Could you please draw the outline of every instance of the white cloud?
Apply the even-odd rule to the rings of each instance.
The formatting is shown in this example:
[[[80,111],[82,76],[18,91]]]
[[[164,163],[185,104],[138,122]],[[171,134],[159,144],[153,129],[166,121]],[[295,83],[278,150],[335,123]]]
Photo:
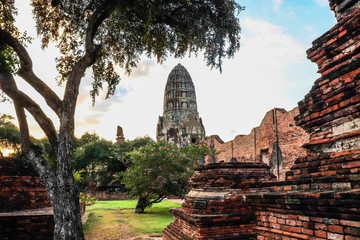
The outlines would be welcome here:
[[[291,86],[288,79],[286,79],[285,73],[289,64],[299,64],[306,59],[305,52],[306,48],[298,41],[290,35],[285,33],[283,28],[265,21],[246,18],[241,21],[243,29],[241,42],[242,46],[240,52],[236,54],[235,58],[224,61],[223,74],[221,75],[213,71],[211,72],[205,69],[194,72],[193,67],[189,65],[188,69],[194,80],[196,86],[199,111],[207,131],[207,135],[218,134],[225,140],[229,140],[237,134],[245,134],[249,133],[251,129],[259,124],[266,112],[275,107],[285,108],[289,110],[296,106],[296,102],[289,101],[285,96],[287,89]]]
[[[318,5],[323,6],[329,6],[329,1],[327,0],[314,0]]]
[[[280,7],[282,3],[282,0],[272,0],[273,4],[273,8],[275,12],[278,12]]]
[[[138,77],[147,76],[149,74],[150,68],[156,65],[156,62],[153,60],[148,60],[150,59],[141,61],[138,65],[137,68],[134,69],[132,73],[131,72],[132,77]]]

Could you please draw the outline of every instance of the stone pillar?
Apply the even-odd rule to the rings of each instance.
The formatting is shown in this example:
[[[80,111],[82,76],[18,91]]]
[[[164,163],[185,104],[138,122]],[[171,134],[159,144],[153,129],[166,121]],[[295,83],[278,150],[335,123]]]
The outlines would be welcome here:
[[[234,163],[219,163],[200,166],[196,169],[196,173],[191,180],[191,185],[192,189],[186,198],[181,208],[171,209],[171,212],[174,216],[174,221],[163,231],[163,239],[168,240],[179,239],[183,240],[192,239],[256,239],[255,228],[255,215],[244,200],[246,199],[244,194],[258,191],[257,187],[261,184],[270,182],[274,180],[276,176],[270,176],[269,166],[264,164],[238,163]]]

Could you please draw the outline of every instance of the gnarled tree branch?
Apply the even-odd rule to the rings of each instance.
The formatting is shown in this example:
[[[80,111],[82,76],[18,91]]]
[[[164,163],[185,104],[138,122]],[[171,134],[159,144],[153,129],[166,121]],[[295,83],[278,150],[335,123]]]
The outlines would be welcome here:
[[[48,138],[54,150],[57,151],[58,145],[58,138],[56,130],[52,122],[46,115],[42,110],[38,104],[28,96],[17,88],[15,81],[12,75],[4,70],[0,70],[0,89],[4,91],[17,105],[22,107],[29,111],[32,116],[33,116]]]
[[[8,45],[12,47],[17,54],[21,62],[21,68],[19,71],[19,75],[33,87],[39,94],[43,96],[49,107],[59,116],[62,104],[62,103],[59,97],[40,79],[34,74],[32,67],[32,61],[27,51],[24,47],[16,38],[12,37],[9,33],[5,31],[0,28],[0,39]]]
[[[104,1],[103,5],[96,10],[93,14],[86,29],[85,46],[86,53],[75,65],[73,69],[69,75],[67,83],[65,92],[64,101],[65,108],[73,112],[75,111],[75,104],[77,99],[80,81],[86,69],[94,63],[98,52],[101,48],[101,45],[94,44],[93,40],[97,31],[102,23],[111,13],[115,8],[116,4],[118,4],[118,1],[111,0],[109,1]],[[72,110],[72,105],[74,107]]]

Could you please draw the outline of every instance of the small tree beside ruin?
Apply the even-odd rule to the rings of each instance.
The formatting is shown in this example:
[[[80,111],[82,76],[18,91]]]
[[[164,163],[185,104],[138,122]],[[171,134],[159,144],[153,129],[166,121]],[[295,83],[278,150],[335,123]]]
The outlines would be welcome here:
[[[107,86],[107,97],[113,94],[121,76],[114,70],[117,64],[129,74],[144,54],[150,57],[154,56],[160,64],[167,56],[183,57],[187,52],[196,54],[203,50],[207,65],[221,69],[223,57],[232,57],[240,47],[239,38],[240,28],[238,19],[234,14],[242,9],[234,0],[91,0],[31,0],[37,32],[42,38],[42,47],[46,48],[52,40],[62,54],[56,59],[59,76],[58,82],[65,86],[64,94],[61,98],[45,83],[53,79],[40,79],[33,70],[33,63],[25,44],[29,38],[18,30],[15,19],[17,12],[14,0],[0,0],[0,89],[13,101],[19,124],[22,142],[22,151],[32,163],[44,182],[52,202],[55,222],[54,239],[84,239],[79,206],[79,189],[73,175],[72,159],[75,122],[74,118],[81,80],[88,68],[92,66],[93,80],[91,94],[93,101],[103,87]],[[32,142],[25,112],[32,115],[45,134],[56,156],[56,170],[51,170],[41,151]],[[14,75],[18,75],[45,99],[47,105],[56,114],[59,124],[57,128],[39,104],[26,93],[18,89]]]
[[[203,142],[197,145],[189,145],[181,149],[175,145],[162,141],[156,143],[152,143],[130,153],[130,157],[132,165],[124,172],[119,174],[118,176],[130,191],[130,196],[139,198],[135,209],[135,213],[143,213],[145,209],[153,204],[161,201],[168,196],[175,196],[183,199],[189,191],[189,180],[194,172],[194,168],[198,163],[200,157],[210,154],[209,146]]]

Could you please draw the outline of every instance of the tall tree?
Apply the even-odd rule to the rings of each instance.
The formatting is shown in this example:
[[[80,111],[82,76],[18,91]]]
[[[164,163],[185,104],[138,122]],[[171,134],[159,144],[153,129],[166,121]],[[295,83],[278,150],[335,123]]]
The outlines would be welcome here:
[[[92,67],[93,79],[91,95],[94,101],[103,85],[107,84],[107,97],[113,94],[120,78],[114,69],[115,64],[125,69],[128,74],[143,54],[156,57],[158,62],[162,62],[167,56],[183,57],[187,53],[198,53],[203,50],[207,65],[221,69],[222,59],[227,56],[231,58],[239,48],[240,28],[238,19],[234,14],[242,9],[234,0],[75,0],[71,1],[61,0],[31,0],[38,34],[42,37],[42,47],[47,47],[50,41],[56,41],[61,54],[56,60],[61,82],[65,84],[64,96],[60,97],[41,79],[33,71],[32,60],[25,47],[26,35],[20,33],[15,24],[16,9],[13,0],[0,0],[0,87],[5,94],[13,100],[19,123],[22,141],[22,149],[39,173],[45,184],[53,205],[55,225],[54,239],[83,239],[78,197],[79,190],[72,174],[72,161],[74,130],[74,117],[80,82],[87,68]],[[31,142],[25,111],[31,114],[45,133],[56,155],[56,171],[52,171],[38,149]],[[59,119],[59,131],[56,130],[52,121],[44,112],[41,106],[26,94],[18,89],[13,74],[18,75],[31,85],[45,100],[47,104],[56,114]]]

